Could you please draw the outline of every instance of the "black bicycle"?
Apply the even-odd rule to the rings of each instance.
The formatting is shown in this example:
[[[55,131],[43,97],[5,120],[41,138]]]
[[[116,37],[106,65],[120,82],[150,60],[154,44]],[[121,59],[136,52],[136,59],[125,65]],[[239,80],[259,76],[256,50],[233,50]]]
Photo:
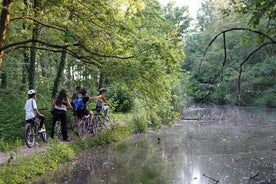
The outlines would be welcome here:
[[[45,124],[44,123],[42,128],[46,131],[40,132],[38,131],[40,123],[40,120],[37,118],[32,119],[34,120],[26,121],[26,123],[24,129],[24,137],[26,145],[30,148],[34,146],[38,138],[39,140],[40,136],[44,142],[47,142],[47,136]]]
[[[92,133],[94,137],[96,135],[96,131],[95,126],[94,127],[92,122],[91,124],[91,114],[84,116],[80,119],[79,119],[77,128],[78,130],[78,135],[82,141],[83,140],[88,136],[88,134]]]
[[[108,119],[104,117],[101,110],[96,110],[94,109],[95,114],[92,120],[92,124],[94,132],[94,134],[95,136],[99,128],[105,127],[106,130],[110,130],[113,123]]]

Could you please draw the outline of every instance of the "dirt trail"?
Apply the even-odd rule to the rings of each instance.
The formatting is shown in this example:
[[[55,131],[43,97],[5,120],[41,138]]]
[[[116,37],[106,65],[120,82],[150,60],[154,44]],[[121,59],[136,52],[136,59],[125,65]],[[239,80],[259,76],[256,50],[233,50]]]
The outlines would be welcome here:
[[[32,148],[28,148],[26,145],[22,146],[19,150],[12,150],[6,153],[2,152],[0,152],[0,165],[4,164],[6,162],[9,160],[16,160],[17,158],[26,157],[30,155],[32,155],[40,152],[44,150],[45,149],[46,143],[41,143]]]
[[[32,148],[30,148],[25,145],[24,145],[20,148],[17,150],[13,150],[6,152],[8,153],[0,152],[0,167],[8,161],[14,161],[19,158],[25,157],[36,154],[40,152],[45,150],[47,145],[47,143],[40,141],[39,141],[37,145],[36,145]],[[74,139],[78,139],[77,138],[72,132],[68,132],[68,136],[72,139],[71,140],[70,142],[74,142]],[[65,142],[63,143],[67,143],[69,142]]]

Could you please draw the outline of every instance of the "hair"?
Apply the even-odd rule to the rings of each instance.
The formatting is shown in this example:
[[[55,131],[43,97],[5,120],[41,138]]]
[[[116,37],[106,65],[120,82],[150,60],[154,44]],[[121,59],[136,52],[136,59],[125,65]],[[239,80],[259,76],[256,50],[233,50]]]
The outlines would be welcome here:
[[[80,86],[76,86],[75,90],[78,91],[82,88]]]
[[[28,94],[28,98],[30,99],[31,97],[32,99],[34,95],[35,97],[36,93],[32,93],[34,94],[29,95],[31,94]]]
[[[87,94],[87,90],[84,88],[82,88],[80,92],[83,96]]]
[[[63,100],[65,100],[67,97],[66,91],[64,90],[65,89],[61,90],[56,98],[55,103],[57,105],[61,105]]]

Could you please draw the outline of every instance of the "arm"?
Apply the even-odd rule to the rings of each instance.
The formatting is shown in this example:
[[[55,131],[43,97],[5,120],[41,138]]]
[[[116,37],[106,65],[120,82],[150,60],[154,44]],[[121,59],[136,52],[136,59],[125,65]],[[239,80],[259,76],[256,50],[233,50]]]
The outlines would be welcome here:
[[[37,106],[36,102],[34,99],[32,102],[33,108],[35,112],[35,114],[40,115],[38,116],[43,116],[44,118],[44,115],[39,112]]]
[[[103,97],[103,101],[110,106],[112,105],[106,100],[105,96],[104,95]]]
[[[68,106],[68,108],[74,109],[73,108],[68,98],[66,98],[66,103]]]
[[[95,100],[99,99],[99,96],[92,96],[94,97],[89,97],[89,100]]]

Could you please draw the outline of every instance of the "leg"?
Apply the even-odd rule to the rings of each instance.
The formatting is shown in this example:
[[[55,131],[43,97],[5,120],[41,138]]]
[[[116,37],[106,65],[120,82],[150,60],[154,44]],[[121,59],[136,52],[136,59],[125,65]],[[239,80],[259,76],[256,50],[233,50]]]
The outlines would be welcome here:
[[[104,117],[107,118],[108,118],[109,110],[109,106],[103,106],[104,113]]]
[[[67,124],[66,119],[66,111],[63,111],[61,114],[60,121],[61,119],[61,128],[63,139],[64,140],[68,140]]]
[[[57,119],[58,121],[58,117],[56,113],[54,112],[52,119],[52,123],[51,134],[50,135],[53,140],[54,137],[55,126]]]
[[[44,123],[45,117],[44,115],[38,115],[38,119],[40,120],[40,124],[39,129],[41,129],[42,128]]]

